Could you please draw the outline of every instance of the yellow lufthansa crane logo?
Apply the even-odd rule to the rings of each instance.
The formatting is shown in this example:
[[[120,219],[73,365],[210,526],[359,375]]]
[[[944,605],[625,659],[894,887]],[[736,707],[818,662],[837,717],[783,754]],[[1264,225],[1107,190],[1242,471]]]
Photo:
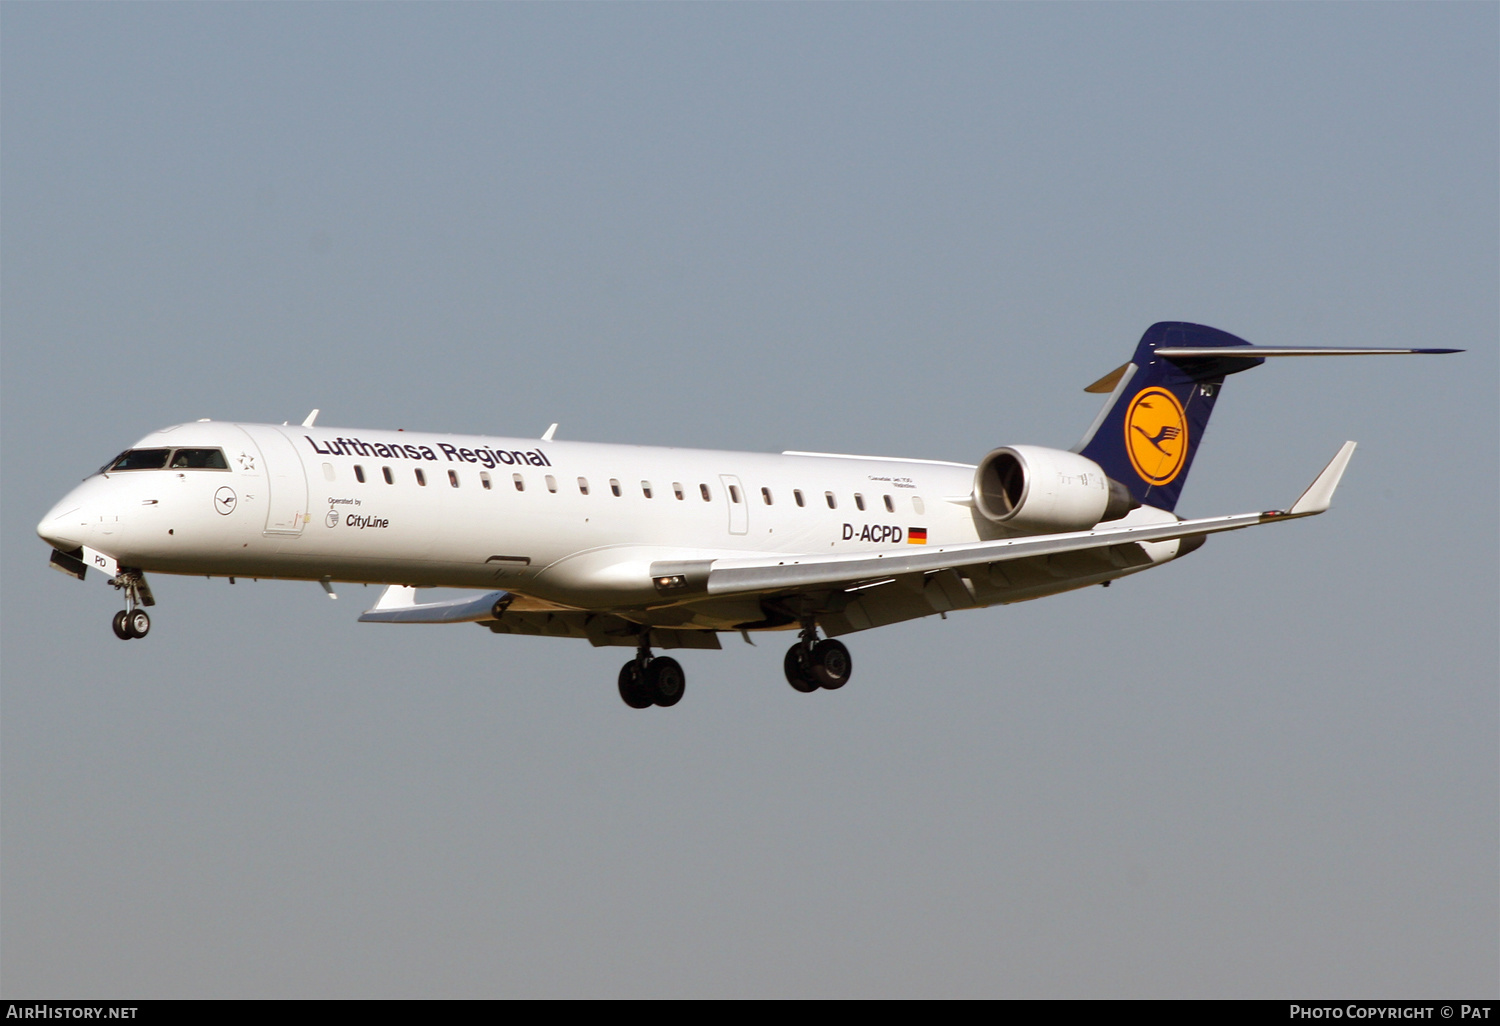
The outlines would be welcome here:
[[[1150,387],[1137,394],[1130,403],[1124,419],[1125,444],[1132,466],[1143,480],[1153,485],[1164,485],[1173,480],[1182,469],[1189,446],[1189,434],[1183,406],[1171,392],[1159,387]]]

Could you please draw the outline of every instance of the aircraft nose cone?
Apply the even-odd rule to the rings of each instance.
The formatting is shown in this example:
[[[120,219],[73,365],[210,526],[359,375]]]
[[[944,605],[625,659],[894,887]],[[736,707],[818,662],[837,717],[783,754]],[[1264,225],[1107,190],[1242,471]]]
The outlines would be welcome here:
[[[52,509],[37,525],[37,534],[56,549],[66,552],[76,550],[88,540],[89,528],[83,509],[75,503],[71,505],[65,501]]]

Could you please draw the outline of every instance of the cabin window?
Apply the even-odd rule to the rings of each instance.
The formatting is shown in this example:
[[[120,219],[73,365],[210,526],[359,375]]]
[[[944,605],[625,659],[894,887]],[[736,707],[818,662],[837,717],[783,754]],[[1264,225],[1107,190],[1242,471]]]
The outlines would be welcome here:
[[[177,450],[170,463],[170,469],[205,469],[228,470],[228,465],[221,450],[216,448],[185,448]]]
[[[856,508],[861,511],[865,511],[865,506],[864,497],[859,493],[855,493],[854,497]]]
[[[423,469],[419,468],[414,468],[415,479],[418,485],[425,487],[426,483],[425,475]]]
[[[912,504],[914,512],[920,515],[925,513],[925,510],[923,500],[918,496],[913,495],[912,498]]]
[[[700,483],[700,492],[702,499],[706,502],[711,501],[711,493],[708,485],[704,483]]]
[[[354,465],[354,472],[356,480],[360,483],[365,483],[365,477],[363,469],[361,465]]]
[[[459,479],[456,471],[451,469],[447,472],[450,483],[450,486],[454,488],[459,488]]]
[[[557,483],[556,478],[552,475],[546,475],[545,478],[546,487],[550,493],[556,493],[557,489]]]
[[[737,504],[741,504],[741,497],[738,485],[730,484],[728,488],[732,503]]]
[[[804,496],[800,489],[794,489],[793,493],[795,505],[801,508],[805,506]]]
[[[825,492],[825,497],[828,508],[833,509],[837,509],[837,503],[834,494],[830,491]]]
[[[620,497],[622,494],[621,486],[617,479],[610,479],[610,487],[612,494],[616,497]]]
[[[769,488],[765,487],[761,487],[761,492],[764,504],[768,506],[773,504],[772,496]]]
[[[583,477],[576,478],[580,494],[585,495],[589,495],[589,488],[587,479]]]
[[[385,482],[389,485],[394,483],[393,473],[389,467],[382,467],[382,474]]]
[[[486,471],[481,471],[480,476],[481,484],[483,489],[488,490],[492,490],[492,482],[490,474]]]
[[[894,513],[895,511],[895,506],[893,497],[887,494],[883,496],[883,501],[887,512]]]
[[[684,500],[684,490],[682,484],[679,482],[673,482],[673,490],[676,500]]]
[[[518,492],[523,492],[525,489],[524,477],[519,472],[512,475],[515,488]]]
[[[644,480],[640,482],[642,491],[644,498],[648,499],[652,499],[652,488],[650,482]]]
[[[323,463],[322,466],[323,475],[327,481],[332,482],[336,480],[336,476],[334,468],[331,463]]]

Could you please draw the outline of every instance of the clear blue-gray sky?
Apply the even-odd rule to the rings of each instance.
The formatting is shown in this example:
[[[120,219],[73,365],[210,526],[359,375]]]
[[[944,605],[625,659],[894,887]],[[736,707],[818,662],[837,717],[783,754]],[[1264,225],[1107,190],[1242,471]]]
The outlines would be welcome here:
[[[1494,4],[1062,5],[126,5],[0,4],[0,360],[4,434],[0,699],[0,986],[8,996],[1496,996],[1500,949],[1497,486],[1500,305],[1500,8]],[[78,479],[152,428],[201,417],[374,426],[566,438],[776,451],[791,448],[974,460],[999,443],[1074,444],[1097,408],[1080,388],[1124,360],[1146,325],[1164,319],[1200,320],[1266,345],[1463,346],[1461,357],[1276,362],[1230,380],[1179,510],[1198,516],[1286,505],[1347,437],[1362,444],[1330,515],[1215,539],[1186,560],[1113,587],[854,635],[851,686],[803,697],[781,679],[782,639],[684,655],[690,691],[675,710],[628,711],[613,691],[622,651],[452,627],[358,626],[374,590],[158,577],[152,637],[123,646],[108,631],[113,592],[50,572],[34,523]]]

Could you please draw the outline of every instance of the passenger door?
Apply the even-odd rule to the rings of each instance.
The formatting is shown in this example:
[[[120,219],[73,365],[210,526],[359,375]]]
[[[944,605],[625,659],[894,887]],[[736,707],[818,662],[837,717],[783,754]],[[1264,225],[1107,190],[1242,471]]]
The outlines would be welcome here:
[[[300,535],[307,518],[308,484],[301,457],[291,440],[276,427],[267,425],[239,425],[253,441],[261,457],[263,477],[270,495],[266,497],[267,512],[264,533],[268,535]]]

